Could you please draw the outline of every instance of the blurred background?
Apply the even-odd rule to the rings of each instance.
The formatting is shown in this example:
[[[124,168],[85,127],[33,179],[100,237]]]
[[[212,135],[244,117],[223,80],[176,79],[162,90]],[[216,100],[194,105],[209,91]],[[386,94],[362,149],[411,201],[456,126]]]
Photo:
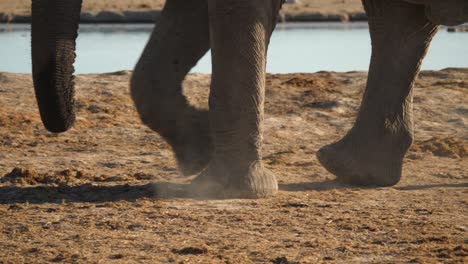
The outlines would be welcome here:
[[[370,40],[365,16],[360,0],[288,0],[281,11],[279,23],[273,35],[269,51],[267,71],[273,73],[314,72],[322,70],[337,71],[367,70],[370,57]],[[146,43],[164,4],[165,0],[84,0],[81,18],[80,33],[77,42],[77,60],[75,66],[77,73],[98,73],[132,69]],[[0,71],[23,73],[31,73],[30,42],[30,0],[0,0]],[[454,28],[442,27],[433,42],[427,57],[422,66],[423,70],[438,70],[450,67],[468,67],[468,33],[464,32],[467,26],[461,26]],[[191,72],[211,73],[210,55],[208,52]]]

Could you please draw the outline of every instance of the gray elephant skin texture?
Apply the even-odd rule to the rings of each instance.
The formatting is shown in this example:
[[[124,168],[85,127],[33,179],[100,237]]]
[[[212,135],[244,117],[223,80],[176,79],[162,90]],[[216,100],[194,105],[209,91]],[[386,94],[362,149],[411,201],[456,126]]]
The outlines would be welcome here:
[[[190,188],[194,195],[225,198],[256,198],[272,196],[278,191],[276,176],[262,164],[262,156],[266,56],[271,35],[276,23],[283,0],[167,0],[159,20],[135,68],[130,85],[131,95],[142,122],[161,135],[172,147],[180,169],[184,175],[198,175],[193,181]],[[317,157],[321,164],[339,180],[350,184],[369,186],[390,186],[399,182],[402,172],[403,158],[413,140],[412,89],[429,46],[440,25],[457,25],[468,21],[468,0],[362,0],[368,18],[372,47],[372,52],[366,88],[354,126],[338,141],[323,147],[317,151]],[[34,84],[41,117],[46,128],[53,132],[63,132],[71,127],[75,118],[74,106],[73,67],[81,0],[34,0],[32,7],[32,59]],[[210,48],[212,52],[212,76],[209,99],[209,110],[196,109],[182,93],[182,82],[190,70]]]

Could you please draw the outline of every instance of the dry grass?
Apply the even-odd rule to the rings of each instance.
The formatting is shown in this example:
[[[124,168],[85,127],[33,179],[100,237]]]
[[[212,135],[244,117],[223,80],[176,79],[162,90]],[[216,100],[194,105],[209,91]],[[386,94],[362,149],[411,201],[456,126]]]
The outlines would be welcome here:
[[[362,12],[361,0],[302,0],[297,4],[288,4],[283,6],[283,12],[290,14],[307,13],[321,13],[334,14],[349,13]],[[116,10],[120,11],[131,10],[161,10],[166,0],[83,0],[83,11],[92,12],[97,12],[103,10]],[[22,15],[30,13],[30,8],[31,0],[0,0],[0,13],[22,14]]]

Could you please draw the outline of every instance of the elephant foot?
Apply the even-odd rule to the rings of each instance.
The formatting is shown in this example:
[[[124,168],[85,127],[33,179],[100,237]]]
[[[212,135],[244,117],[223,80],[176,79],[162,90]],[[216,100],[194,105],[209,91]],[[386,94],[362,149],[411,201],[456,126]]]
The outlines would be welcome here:
[[[231,170],[224,166],[216,164],[213,161],[200,175],[195,178],[191,184],[190,190],[193,196],[225,199],[244,198],[248,198],[252,199],[269,197],[275,195],[278,190],[278,185],[275,174],[264,167],[261,162],[255,162],[245,170]]]
[[[181,133],[177,140],[170,142],[176,158],[179,170],[183,175],[188,176],[199,173],[206,167],[210,160],[212,155],[212,142],[209,130],[209,125],[208,112],[206,111],[193,110],[187,115],[185,115],[185,120],[182,128],[178,129]]]
[[[377,187],[391,186],[397,184],[401,178],[403,158],[405,153],[411,143],[405,143],[402,151],[401,142],[406,142],[399,140],[383,140],[372,145],[369,141],[362,142],[367,139],[354,140],[347,136],[335,143],[322,147],[316,154],[319,161],[325,169],[336,176],[338,180],[349,184],[363,186],[379,186]],[[400,144],[399,151],[394,148]]]

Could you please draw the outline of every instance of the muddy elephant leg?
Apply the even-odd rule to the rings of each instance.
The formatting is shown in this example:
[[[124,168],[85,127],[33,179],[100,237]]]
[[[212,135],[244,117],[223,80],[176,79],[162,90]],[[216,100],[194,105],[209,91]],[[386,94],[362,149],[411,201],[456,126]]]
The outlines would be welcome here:
[[[340,179],[353,184],[364,185],[385,186],[394,185],[400,180],[404,156],[413,141],[412,88],[419,70],[432,38],[437,30],[437,26],[428,21],[424,13],[424,6],[411,4],[402,1],[372,0],[364,0],[363,4],[369,17],[369,24],[372,43],[372,54],[366,90],[363,99],[357,119],[353,127],[344,138],[333,144],[324,147],[318,151],[317,156],[322,165],[330,172],[336,175]]]
[[[270,196],[277,192],[277,183],[275,175],[263,166],[261,159],[262,135],[262,128],[264,108],[266,53],[269,41],[275,23],[276,15],[279,9],[280,1],[262,0],[209,0],[210,25],[213,71],[210,98],[209,97],[211,127],[214,149],[213,157],[208,167],[194,181],[193,185],[196,191],[209,196],[245,198],[254,198]]]
[[[201,171],[209,161],[212,153],[212,147],[209,130],[209,122],[208,111],[197,109],[189,104],[186,98],[182,93],[182,82],[189,71],[209,49],[209,38],[208,9],[206,0],[168,0],[163,10],[160,18],[140,59],[135,68],[131,82],[131,94],[142,121],[152,129],[160,134],[173,148],[181,172],[186,175],[192,175]]]

